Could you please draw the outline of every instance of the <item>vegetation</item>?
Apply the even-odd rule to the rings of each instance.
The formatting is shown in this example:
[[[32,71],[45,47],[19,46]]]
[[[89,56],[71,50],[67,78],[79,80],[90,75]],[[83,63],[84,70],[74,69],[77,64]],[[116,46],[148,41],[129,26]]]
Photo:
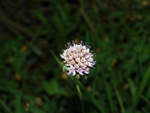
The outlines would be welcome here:
[[[150,4],[148,0],[99,0],[93,0],[87,1],[83,0],[79,1],[69,0],[17,0],[13,1],[9,0],[3,0],[0,4],[0,75],[0,113],[82,113],[80,102],[74,81],[67,76],[62,70],[60,54],[65,47],[64,45],[68,42],[75,41],[82,41],[87,43],[96,55],[95,59],[96,63],[95,68],[91,70],[88,79],[83,76],[80,77],[79,84],[82,94],[85,113],[150,113],[150,36],[150,16],[149,12]]]

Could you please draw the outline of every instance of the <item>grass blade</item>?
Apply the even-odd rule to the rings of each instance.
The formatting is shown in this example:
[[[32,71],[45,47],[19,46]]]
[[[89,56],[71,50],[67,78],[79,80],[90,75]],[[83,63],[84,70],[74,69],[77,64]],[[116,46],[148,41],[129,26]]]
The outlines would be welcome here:
[[[123,103],[120,95],[117,89],[115,88],[114,87],[116,95],[116,96],[118,100],[121,110],[121,113],[125,113],[125,111]]]
[[[64,67],[63,66],[60,60],[55,54],[53,51],[50,51],[53,56],[60,66],[60,67]]]
[[[142,95],[142,93],[146,85],[147,84],[150,77],[150,65],[148,69],[147,70],[147,71],[144,76],[141,82],[136,96],[135,95],[135,100],[133,104],[131,109],[131,113],[133,113],[137,105],[141,95]]]
[[[150,96],[150,88],[149,86],[148,93],[147,92],[146,96],[149,100]]]
[[[142,95],[141,94],[141,98],[149,105],[150,105],[150,101]]]
[[[107,95],[110,108],[111,112],[112,113],[114,113],[115,109],[113,108],[115,108],[113,102],[112,93],[108,83],[107,82],[105,77],[103,75],[104,83]]]
[[[12,112],[4,102],[0,99],[0,102],[1,104],[8,113],[12,113]]]
[[[134,103],[135,99],[136,92],[136,88],[132,80],[130,79],[132,78],[129,78],[127,79],[129,83],[131,88],[130,87],[132,98],[132,103]]]

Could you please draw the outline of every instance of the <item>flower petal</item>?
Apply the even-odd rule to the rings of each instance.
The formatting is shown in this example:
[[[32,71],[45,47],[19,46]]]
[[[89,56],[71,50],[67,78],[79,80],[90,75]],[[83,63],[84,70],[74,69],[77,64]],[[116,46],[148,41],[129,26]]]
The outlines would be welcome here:
[[[81,72],[79,72],[80,75],[85,75]]]
[[[74,77],[76,75],[76,71],[74,69],[73,74]]]
[[[67,74],[69,76],[71,74],[70,70]]]
[[[70,70],[70,67],[66,67],[66,70]]]

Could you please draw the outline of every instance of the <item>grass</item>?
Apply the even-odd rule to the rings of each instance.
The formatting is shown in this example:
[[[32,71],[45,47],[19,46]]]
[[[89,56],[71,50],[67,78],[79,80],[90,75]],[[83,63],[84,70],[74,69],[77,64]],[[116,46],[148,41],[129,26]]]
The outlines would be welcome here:
[[[0,113],[47,113],[81,113],[80,103],[74,82],[72,81],[71,77],[67,77],[66,73],[62,71],[62,61],[60,55],[68,42],[81,40],[91,46],[91,50],[94,51],[96,64],[94,69],[91,69],[87,80],[84,76],[80,76],[79,85],[81,89],[85,110],[85,113],[150,113],[150,99],[150,69],[149,65],[150,59],[150,42],[149,13],[149,9],[150,3],[145,0],[138,0],[126,1],[122,0],[118,1],[98,0],[87,1],[83,0],[78,1],[66,0],[40,0],[36,1],[34,0],[28,1],[24,0],[13,2],[10,0],[1,1],[0,8],[0,64],[1,62],[0,69]]]
[[[5,110],[7,111],[5,112],[12,113],[8,106],[0,99],[0,103],[1,105],[4,109]]]

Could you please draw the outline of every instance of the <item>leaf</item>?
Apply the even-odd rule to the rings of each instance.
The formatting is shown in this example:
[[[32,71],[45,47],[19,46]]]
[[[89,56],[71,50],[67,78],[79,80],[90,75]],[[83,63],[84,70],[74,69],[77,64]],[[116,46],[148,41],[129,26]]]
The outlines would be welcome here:
[[[146,85],[147,83],[148,85],[148,81],[150,77],[150,65],[148,69],[147,70],[147,71],[143,77],[143,78],[140,84],[138,91],[135,96],[135,100],[131,108],[131,113],[133,113],[137,105],[141,95],[142,95],[142,93]]]
[[[21,106],[21,94],[19,92],[16,96],[15,105],[15,113],[22,113]]]
[[[46,111],[50,111],[52,113],[54,113],[57,108],[57,102],[54,100],[52,100],[50,101],[46,103],[45,102],[45,106],[43,106]],[[48,113],[49,113],[50,112],[48,112]]]
[[[114,107],[115,109],[112,96],[111,88],[109,86],[108,82],[107,82],[105,77],[102,79],[104,79],[104,83],[106,91],[107,97],[109,104],[111,112],[113,113],[115,111]]]
[[[46,113],[36,108],[30,108],[31,113]]]
[[[59,58],[55,55],[53,51],[50,51],[53,56],[60,66],[60,67],[64,67],[63,66]]]
[[[120,95],[118,90],[116,89],[118,88],[114,88],[115,90],[116,95],[120,106],[121,110],[122,113],[125,113],[125,111],[124,107],[123,102]]]
[[[13,113],[6,104],[7,103],[4,103],[1,99],[0,97],[0,105],[1,105],[3,109],[7,111],[7,113]]]
[[[132,104],[135,100],[136,90],[136,88],[133,82],[130,78],[128,78],[128,82],[129,82],[131,89],[130,87],[132,98]]]
[[[50,95],[53,95],[58,93],[59,91],[59,85],[57,81],[56,80],[52,80],[49,82],[45,82],[45,80],[42,84],[42,86],[46,92]]]
[[[0,91],[6,91],[11,92],[15,92],[15,91],[18,87],[18,83],[16,83],[16,82],[5,79],[2,79],[1,77],[0,82],[1,85],[0,86]]]
[[[42,50],[38,47],[34,46],[31,46],[32,51],[36,54],[41,57],[43,54]]]

